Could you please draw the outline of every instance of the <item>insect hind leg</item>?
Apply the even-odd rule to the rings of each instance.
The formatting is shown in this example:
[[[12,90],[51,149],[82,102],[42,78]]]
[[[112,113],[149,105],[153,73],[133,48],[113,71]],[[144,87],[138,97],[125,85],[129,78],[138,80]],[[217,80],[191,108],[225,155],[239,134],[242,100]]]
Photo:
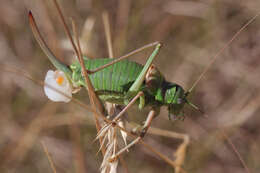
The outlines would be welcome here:
[[[116,59],[114,60],[113,61],[109,63],[99,67],[93,70],[89,71],[89,74],[92,74],[97,72],[116,63],[121,61],[129,57],[142,51],[146,49],[151,47],[160,45],[160,43],[158,42],[155,42],[148,44],[129,53],[118,58],[114,58]]]
[[[144,124],[141,132],[139,136],[134,140],[118,152],[112,157],[110,159],[111,163],[112,162],[116,159],[122,154],[126,151],[131,147],[136,144],[144,137],[148,130],[151,125],[152,120],[153,120],[156,115],[156,110],[151,110],[148,115],[146,119],[145,124]]]

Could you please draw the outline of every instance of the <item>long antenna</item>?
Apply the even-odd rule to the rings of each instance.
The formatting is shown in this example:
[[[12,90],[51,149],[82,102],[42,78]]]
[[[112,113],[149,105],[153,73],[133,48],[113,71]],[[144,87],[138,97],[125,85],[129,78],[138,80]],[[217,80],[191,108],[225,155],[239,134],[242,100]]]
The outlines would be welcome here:
[[[259,12],[252,18],[236,32],[232,38],[220,49],[210,62],[209,64],[204,70],[198,78],[193,84],[192,87],[184,94],[187,96],[189,95],[198,83],[209,69],[213,63],[214,63],[219,56],[237,37],[241,32],[257,18],[260,14],[260,12]],[[239,159],[245,169],[246,172],[249,173],[250,173],[250,171],[245,163],[243,159],[238,151],[235,146],[225,133],[223,130],[223,134],[228,141],[232,148],[238,156]],[[197,106],[193,105],[191,102],[187,101],[186,101],[188,104],[189,105],[195,109],[200,110]]]
[[[186,101],[185,99],[186,103],[194,109],[198,111],[202,114],[204,114],[206,113],[197,106],[192,103],[186,99]]]
[[[253,18],[248,21],[245,25],[241,27],[229,41],[220,49],[210,62],[209,64],[204,70],[198,78],[193,84],[191,88],[188,90],[187,95],[191,92],[202,78],[219,56],[219,55],[223,53],[224,49],[225,51],[226,49],[237,37],[243,30],[257,18],[260,14],[260,12],[258,12]]]

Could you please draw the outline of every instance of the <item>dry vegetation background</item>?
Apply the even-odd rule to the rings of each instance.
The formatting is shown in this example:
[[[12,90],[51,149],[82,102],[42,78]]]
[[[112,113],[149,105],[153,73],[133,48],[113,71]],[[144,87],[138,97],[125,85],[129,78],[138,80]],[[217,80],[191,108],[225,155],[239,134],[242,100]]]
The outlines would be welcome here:
[[[51,0],[0,0],[0,89],[0,173],[6,173],[40,173],[53,172],[44,151],[42,144],[46,146],[53,160],[58,172],[99,172],[99,166],[102,159],[98,150],[98,142],[93,142],[96,132],[91,113],[73,103],[54,103],[48,100],[44,94],[42,87],[27,79],[21,73],[17,74],[5,71],[8,64],[8,70],[16,68],[24,71],[37,80],[43,80],[47,70],[53,67],[37,44],[30,29],[27,16],[28,10],[32,10],[38,24],[47,42],[55,54],[66,62],[70,62],[73,56],[56,10]],[[94,0],[65,0],[59,1],[67,18],[68,24],[70,16],[74,18],[81,33],[81,38],[85,45],[84,52],[91,57],[108,57],[102,18],[102,12],[106,10],[109,14],[111,26],[114,53],[116,57],[154,41],[161,41],[164,45],[155,63],[168,80],[182,85],[185,89],[189,88],[219,49],[230,39],[239,28],[260,11],[260,4],[258,0],[243,1],[235,0],[203,0],[199,1],[169,0],[112,0],[108,1]],[[213,173],[246,172],[237,156],[223,135],[223,129],[234,144],[245,161],[251,172],[260,172],[260,111],[259,107],[260,99],[260,16],[240,34],[235,42],[227,48],[197,86],[189,98],[207,113],[208,118],[189,108],[185,108],[186,117],[184,121],[169,121],[166,110],[162,109],[161,113],[154,121],[152,126],[168,130],[190,134],[191,140],[184,166],[185,170],[190,173],[209,172]],[[136,145],[124,156],[130,172],[172,172],[172,168],[141,145]],[[148,134],[144,140],[169,157],[174,159],[173,153],[182,141]],[[128,119],[139,123],[144,120],[147,110],[140,111],[134,107],[129,113]],[[144,64],[151,50],[146,50],[131,59]],[[82,90],[76,97],[89,105],[86,92]],[[95,21],[91,34],[87,27],[83,28],[85,21]],[[118,172],[124,172],[120,165]]]

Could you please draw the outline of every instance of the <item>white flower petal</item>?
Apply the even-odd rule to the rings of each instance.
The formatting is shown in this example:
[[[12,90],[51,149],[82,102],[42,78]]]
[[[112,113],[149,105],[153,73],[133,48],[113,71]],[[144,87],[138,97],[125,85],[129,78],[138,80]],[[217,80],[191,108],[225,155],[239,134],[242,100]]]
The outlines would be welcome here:
[[[71,100],[72,94],[72,89],[70,84],[64,73],[61,71],[56,70],[56,71],[49,70],[46,75],[44,83],[44,91],[47,97],[51,100],[55,102],[68,102]],[[62,82],[58,83],[57,80],[59,78],[63,79],[62,80]]]

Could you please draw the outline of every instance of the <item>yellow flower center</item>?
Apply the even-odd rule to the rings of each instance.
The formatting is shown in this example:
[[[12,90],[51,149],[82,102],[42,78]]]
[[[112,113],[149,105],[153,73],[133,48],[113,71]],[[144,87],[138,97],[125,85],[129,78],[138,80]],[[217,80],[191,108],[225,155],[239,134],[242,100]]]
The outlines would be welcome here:
[[[62,85],[63,81],[64,81],[64,77],[60,76],[56,79],[57,84]]]

